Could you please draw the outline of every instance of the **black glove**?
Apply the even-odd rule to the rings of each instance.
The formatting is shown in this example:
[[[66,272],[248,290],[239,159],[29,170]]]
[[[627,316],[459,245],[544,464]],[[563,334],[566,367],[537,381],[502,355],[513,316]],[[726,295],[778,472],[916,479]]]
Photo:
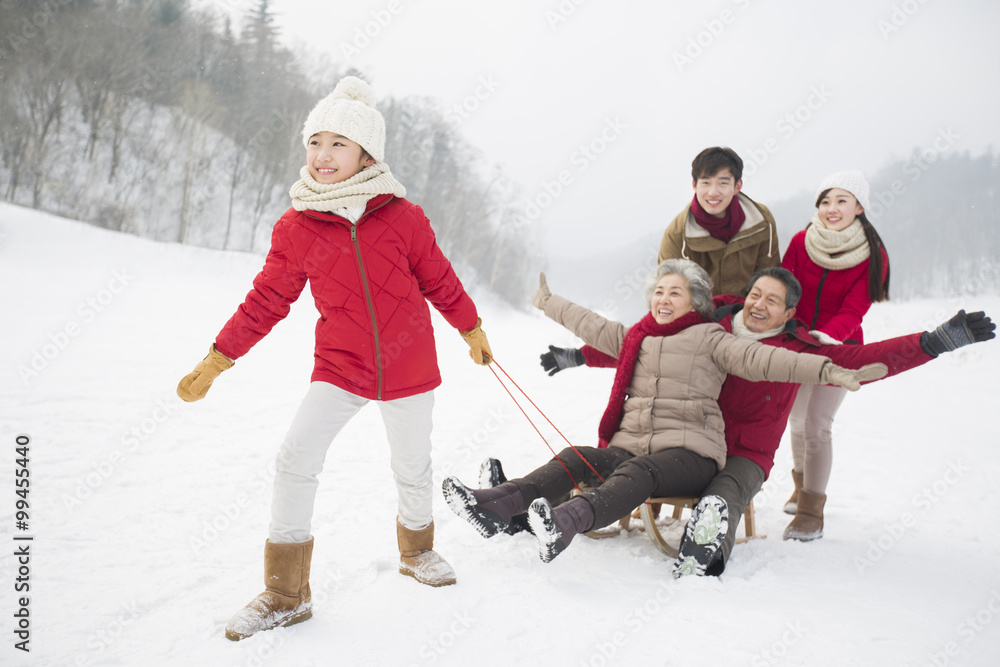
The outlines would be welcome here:
[[[920,340],[921,347],[925,353],[935,357],[944,352],[951,351],[963,346],[996,338],[994,331],[997,327],[987,315],[982,311],[967,314],[964,310],[960,310],[956,315],[933,331],[923,333]]]
[[[541,363],[545,371],[548,371],[548,375],[552,376],[563,369],[580,366],[585,364],[585,359],[580,349],[571,348],[565,349],[549,345],[549,352],[540,355]]]

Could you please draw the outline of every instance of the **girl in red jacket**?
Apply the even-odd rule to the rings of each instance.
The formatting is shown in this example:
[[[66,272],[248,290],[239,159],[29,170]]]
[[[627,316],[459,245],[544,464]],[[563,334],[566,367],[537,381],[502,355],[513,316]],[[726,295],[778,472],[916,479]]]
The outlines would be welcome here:
[[[865,215],[869,202],[869,184],[860,171],[852,170],[832,174],[823,181],[817,192],[817,213],[806,228],[792,238],[781,265],[792,272],[802,285],[803,293],[796,316],[808,325],[812,335],[823,344],[837,345],[847,342],[863,343],[862,320],[873,302],[889,300],[889,274],[888,257],[881,239]],[[834,386],[808,386],[800,389],[789,419],[793,457],[795,490],[784,511],[796,515],[784,533],[784,539],[811,540],[822,537],[825,493],[832,465],[832,426],[834,417],[846,394],[842,388]]]
[[[312,616],[309,576],[313,539],[309,531],[320,471],[332,440],[359,409],[370,400],[378,401],[391,451],[391,465],[398,492],[397,532],[400,552],[400,572],[434,587],[455,583],[453,568],[433,550],[431,440],[432,390],[440,384],[428,300],[470,345],[473,362],[487,365],[492,355],[474,304],[438,246],[422,209],[403,198],[406,192],[384,163],[385,125],[369,86],[356,77],[346,77],[310,112],[302,131],[307,160],[290,192],[292,206],[275,225],[269,254],[245,301],[219,333],[206,358],[178,386],[178,395],[187,402],[203,399],[212,382],[283,319],[308,282],[318,310],[312,382],[277,456],[269,536],[265,544],[265,590],[229,620],[225,636],[236,641],[264,630],[300,622]]]

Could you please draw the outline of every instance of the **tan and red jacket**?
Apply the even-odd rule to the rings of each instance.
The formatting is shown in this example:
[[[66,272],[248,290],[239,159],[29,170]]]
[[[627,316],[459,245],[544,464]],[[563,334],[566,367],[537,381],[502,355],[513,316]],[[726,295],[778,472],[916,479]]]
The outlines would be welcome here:
[[[769,381],[755,382],[730,374],[722,386],[718,401],[724,422],[727,457],[742,456],[760,465],[767,478],[769,474],[799,388],[799,384]],[[885,363],[890,377],[922,365],[934,358],[925,352],[920,345],[921,332],[869,344],[822,345],[808,333],[808,327],[800,321],[792,319],[780,334],[761,340],[763,344],[796,352],[824,356],[844,368],[857,369],[871,363]],[[728,332],[732,332],[732,318],[739,316],[743,306],[743,298],[732,295],[715,298],[717,306],[714,318]],[[615,367],[617,358],[585,345],[582,351],[589,367]]]
[[[674,447],[681,447],[715,461],[721,470],[726,459],[725,423],[718,396],[728,375],[735,375],[754,381],[788,382],[818,384],[827,358],[811,354],[801,354],[735,337],[717,323],[695,324],[671,336],[647,336],[642,340],[619,427],[610,440],[610,446],[624,449],[636,456],[644,456]],[[605,318],[554,294],[545,304],[544,313],[577,335],[614,366],[628,329],[625,325]]]

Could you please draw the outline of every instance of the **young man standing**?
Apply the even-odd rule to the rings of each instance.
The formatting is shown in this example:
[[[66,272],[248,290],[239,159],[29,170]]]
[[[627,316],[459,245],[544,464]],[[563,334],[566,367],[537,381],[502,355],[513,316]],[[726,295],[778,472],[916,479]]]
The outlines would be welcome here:
[[[768,209],[741,193],[743,161],[731,148],[712,147],[701,151],[692,164],[694,198],[673,220],[664,233],[658,256],[658,263],[670,258],[690,259],[706,270],[713,281],[715,295],[739,293],[759,269],[780,265],[780,254],[774,218]]]

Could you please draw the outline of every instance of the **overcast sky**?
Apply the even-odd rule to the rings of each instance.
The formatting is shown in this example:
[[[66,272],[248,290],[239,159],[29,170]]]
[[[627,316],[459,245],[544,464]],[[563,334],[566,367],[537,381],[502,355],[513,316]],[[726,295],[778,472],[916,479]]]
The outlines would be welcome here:
[[[745,159],[744,192],[765,203],[814,189],[828,172],[857,167],[870,174],[894,158],[908,158],[915,147],[925,151],[928,162],[938,154],[956,151],[984,152],[1000,135],[1000,45],[994,32],[1000,23],[1000,3],[990,0],[960,2],[857,0],[824,3],[750,0],[717,0],[709,2],[612,2],[593,0],[508,0],[504,3],[451,0],[356,0],[349,2],[274,0],[270,6],[288,43],[328,52],[362,70],[380,95],[423,95],[439,99],[447,109],[467,139],[523,187],[526,208],[551,252],[590,254],[662,229],[691,198],[690,160],[709,145],[730,145]],[[224,0],[212,4],[238,12],[256,4],[256,0]],[[914,164],[907,174],[934,167]]]

